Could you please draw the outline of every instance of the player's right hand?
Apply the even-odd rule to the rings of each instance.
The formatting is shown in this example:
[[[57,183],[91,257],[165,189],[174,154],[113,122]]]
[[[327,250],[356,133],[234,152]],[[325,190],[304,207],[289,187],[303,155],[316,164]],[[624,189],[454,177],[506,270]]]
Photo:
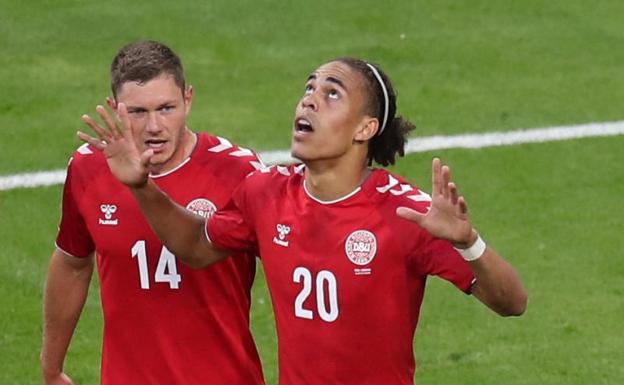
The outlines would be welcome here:
[[[123,103],[119,103],[117,107],[119,122],[115,121],[103,106],[97,106],[96,110],[107,128],[102,127],[92,118],[88,115],[83,115],[81,120],[96,133],[98,137],[93,137],[80,131],[77,132],[78,137],[83,141],[102,151],[106,158],[112,173],[119,181],[132,188],[144,187],[148,180],[150,159],[153,155],[153,150],[149,149],[141,154],[136,145],[132,134],[130,121],[126,107]]]

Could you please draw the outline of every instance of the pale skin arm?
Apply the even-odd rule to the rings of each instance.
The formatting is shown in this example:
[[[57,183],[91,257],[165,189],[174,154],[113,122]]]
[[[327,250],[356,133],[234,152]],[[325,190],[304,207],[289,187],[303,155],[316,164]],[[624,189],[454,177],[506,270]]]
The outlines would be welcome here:
[[[205,235],[205,223],[204,219],[194,214],[171,200],[149,177],[149,164],[154,152],[150,149],[140,154],[135,144],[131,131],[131,126],[126,107],[123,103],[119,103],[117,109],[120,122],[116,122],[102,106],[98,106],[96,110],[107,128],[101,126],[89,116],[85,115],[81,118],[99,137],[95,138],[78,131],[78,137],[85,142],[91,144],[104,153],[110,168],[116,178],[130,188],[145,217],[158,237],[169,250],[178,258],[191,267],[201,268],[223,259],[229,255],[228,251],[215,248]]]
[[[434,236],[450,241],[456,248],[465,249],[473,245],[477,239],[478,234],[471,224],[465,199],[460,195],[456,186],[452,181],[449,167],[441,163],[440,159],[434,158],[432,164],[432,199],[430,209],[425,215],[405,207],[399,207],[396,212],[399,216],[417,223]],[[488,245],[483,255],[478,259],[469,263],[476,277],[476,282],[472,289],[472,294],[494,311],[503,316],[522,315],[527,307],[527,294],[518,275],[512,267]]]
[[[40,361],[43,379],[43,383],[47,385],[69,385],[74,383],[63,371],[63,366],[66,353],[87,296],[93,270],[93,257],[77,258],[69,255],[58,249],[54,249],[50,260],[44,294],[44,310],[43,340]]]

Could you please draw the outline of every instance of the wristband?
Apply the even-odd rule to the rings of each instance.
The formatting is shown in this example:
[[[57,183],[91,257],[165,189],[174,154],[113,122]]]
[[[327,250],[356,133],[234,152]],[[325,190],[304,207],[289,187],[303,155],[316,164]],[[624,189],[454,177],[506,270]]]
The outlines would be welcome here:
[[[462,256],[464,260],[469,261],[474,261],[478,259],[482,256],[486,248],[486,244],[482,239],[479,234],[478,237],[474,244],[468,248],[464,249],[455,248]]]

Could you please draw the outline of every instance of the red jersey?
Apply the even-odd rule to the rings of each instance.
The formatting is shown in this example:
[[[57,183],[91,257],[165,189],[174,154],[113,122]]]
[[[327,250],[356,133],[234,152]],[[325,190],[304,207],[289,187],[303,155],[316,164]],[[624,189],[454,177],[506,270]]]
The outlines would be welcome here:
[[[382,169],[376,169],[358,189],[341,199],[330,202],[321,202],[306,192],[303,165],[287,167],[273,167],[253,174],[238,187],[231,202],[207,221],[207,235],[217,247],[232,250],[253,250],[261,256],[274,308],[279,345],[280,385],[314,384],[413,384],[415,365],[413,350],[413,340],[427,275],[437,275],[451,282],[464,292],[469,292],[475,276],[469,266],[447,241],[435,238],[418,225],[396,216],[395,209],[400,206],[412,207],[424,213],[429,207],[430,197],[412,185]]]
[[[205,269],[194,270],[178,262],[175,256],[162,245],[147,223],[130,191],[112,175],[102,153],[84,144],[74,155],[70,163],[64,189],[62,218],[56,242],[58,248],[75,257],[86,257],[95,251],[100,282],[104,320],[101,383],[105,385],[130,384],[228,384],[263,384],[261,365],[249,328],[250,290],[255,274],[255,257],[251,254],[237,255]],[[152,178],[174,201],[207,218],[230,199],[233,190],[249,173],[261,165],[253,151],[234,146],[226,140],[201,133],[190,157],[173,171]]]

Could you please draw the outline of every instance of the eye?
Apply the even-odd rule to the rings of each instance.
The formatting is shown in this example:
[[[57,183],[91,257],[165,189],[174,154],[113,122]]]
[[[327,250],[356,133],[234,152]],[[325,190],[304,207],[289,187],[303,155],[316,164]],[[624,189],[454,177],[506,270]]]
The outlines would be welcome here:
[[[173,110],[173,106],[164,106],[160,108],[159,111],[163,113],[168,113],[172,111]]]
[[[144,116],[146,111],[144,110],[130,110],[132,111],[128,111],[129,115],[133,118],[137,119],[142,117]]]
[[[313,91],[313,87],[309,84],[305,86],[304,91],[304,95],[308,95],[312,94]]]
[[[329,91],[328,96],[331,99],[337,100],[339,97],[340,96],[338,91],[334,89],[333,89]]]

